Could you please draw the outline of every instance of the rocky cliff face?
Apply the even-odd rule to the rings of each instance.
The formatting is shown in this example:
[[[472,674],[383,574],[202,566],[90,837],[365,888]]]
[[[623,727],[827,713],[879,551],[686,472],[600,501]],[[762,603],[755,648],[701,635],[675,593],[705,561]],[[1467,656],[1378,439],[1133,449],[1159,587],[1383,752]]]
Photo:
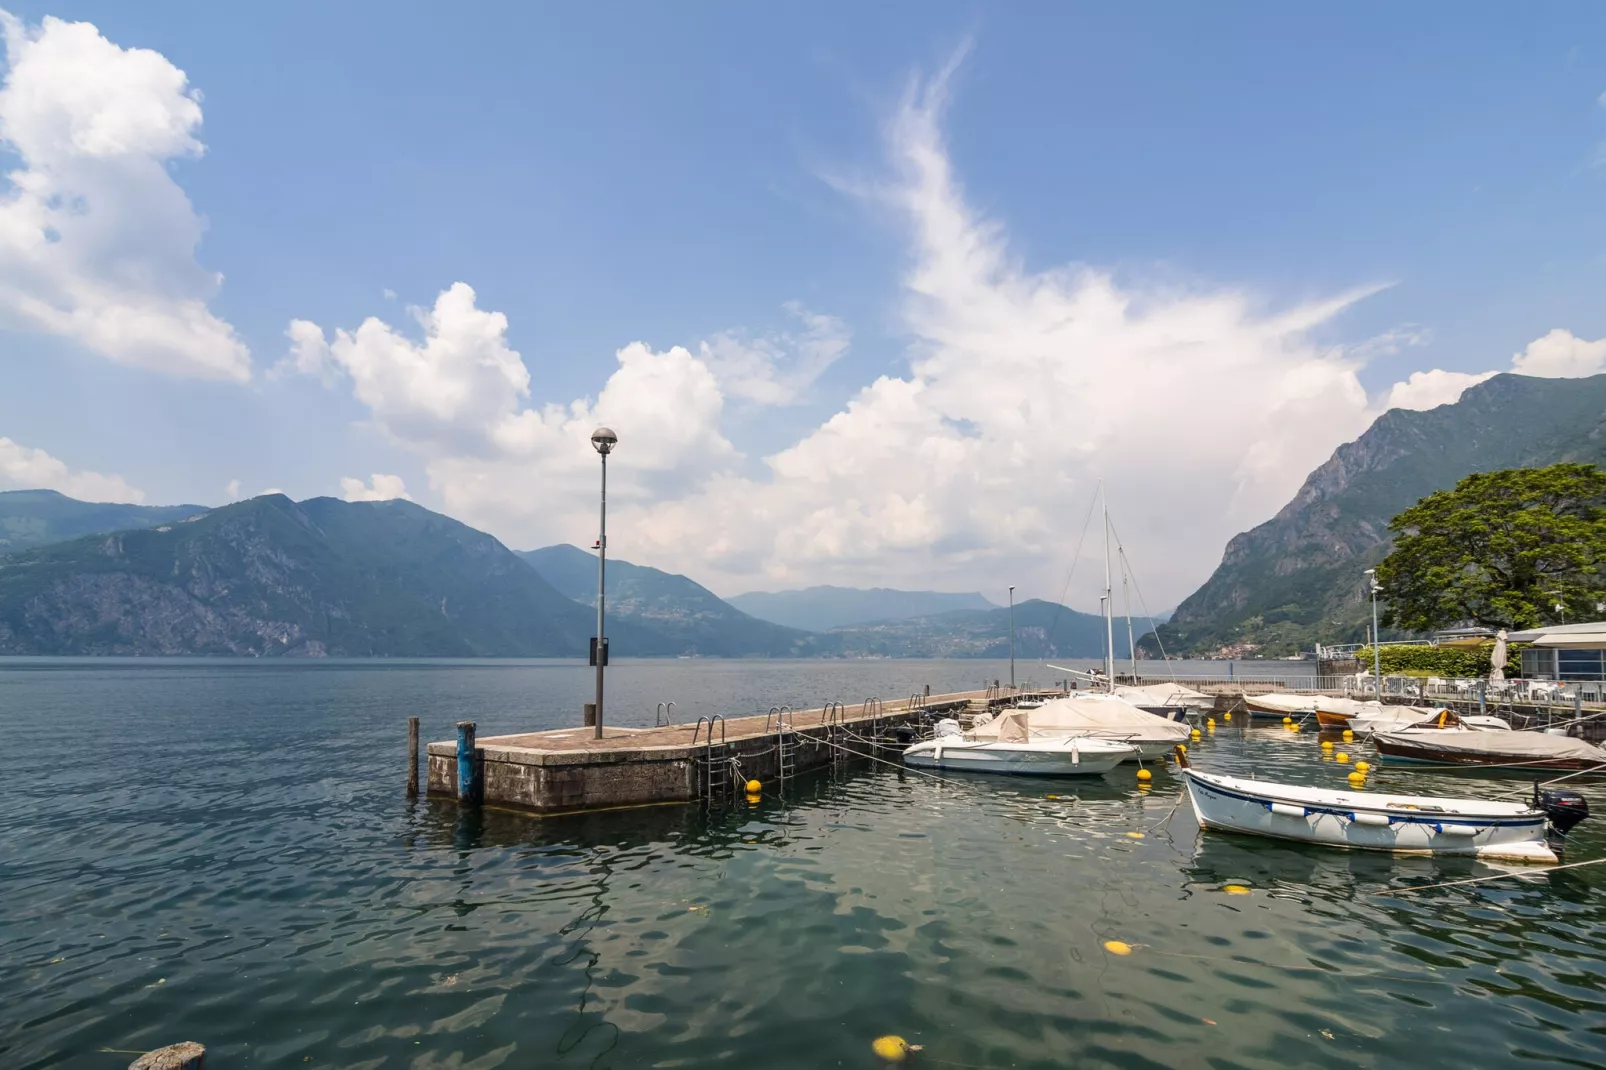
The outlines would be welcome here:
[[[1282,654],[1310,648],[1317,641],[1336,642],[1360,639],[1369,616],[1362,573],[1386,555],[1390,547],[1389,520],[1427,494],[1450,487],[1470,473],[1567,461],[1606,461],[1606,376],[1561,381],[1502,374],[1468,390],[1457,403],[1428,411],[1389,410],[1356,441],[1344,445],[1308,478],[1294,498],[1271,520],[1230,540],[1221,564],[1202,588],[1180,604],[1170,623],[1157,632],[1168,651],[1240,655],[1249,653]]]

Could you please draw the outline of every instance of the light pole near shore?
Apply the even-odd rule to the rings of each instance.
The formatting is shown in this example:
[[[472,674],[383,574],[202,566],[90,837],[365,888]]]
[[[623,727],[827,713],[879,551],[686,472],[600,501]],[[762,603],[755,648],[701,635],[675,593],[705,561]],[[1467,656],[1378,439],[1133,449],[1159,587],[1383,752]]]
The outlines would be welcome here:
[[[1009,642],[1010,658],[1010,669],[1011,691],[1014,692],[1016,683],[1015,664],[1015,639],[1016,635],[1014,609],[1013,593],[1015,589],[1015,585],[1010,585],[1008,589],[1009,593],[1009,610],[1010,632]]]
[[[606,463],[608,455],[617,443],[617,436],[610,428],[600,427],[591,435],[591,442],[601,458],[601,484],[598,559],[597,627],[592,650],[592,659],[595,666],[595,738],[602,739],[604,726],[604,672],[607,659],[607,649],[605,633],[606,497]]]
[[[1383,590],[1376,580],[1376,569],[1369,569],[1364,571],[1369,583],[1372,615],[1372,643],[1374,655],[1374,678],[1378,701],[1382,699],[1382,687],[1380,665],[1380,639],[1378,627],[1377,596]]]

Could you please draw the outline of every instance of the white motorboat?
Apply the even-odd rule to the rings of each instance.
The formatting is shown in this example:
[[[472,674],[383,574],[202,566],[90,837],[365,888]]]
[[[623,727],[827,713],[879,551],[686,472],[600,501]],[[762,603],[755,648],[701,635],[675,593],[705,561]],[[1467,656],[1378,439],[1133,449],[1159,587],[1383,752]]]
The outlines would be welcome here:
[[[1008,711],[991,723],[1001,726],[1001,731],[988,738],[974,738],[960,733],[957,722],[948,719],[937,723],[937,737],[911,745],[903,754],[904,763],[916,768],[1042,776],[1095,776],[1105,774],[1136,754],[1131,746],[1090,737],[1032,737],[1026,719],[1027,711]]]
[[[1185,754],[1178,756],[1192,806],[1201,827],[1336,847],[1416,854],[1466,855],[1484,859],[1553,864],[1559,859],[1551,842],[1552,834],[1562,836],[1589,814],[1583,797],[1571,791],[1537,789],[1530,802],[1508,802],[1331,790],[1204,773],[1187,767]]]
[[[1157,760],[1169,757],[1176,744],[1188,742],[1191,732],[1190,726],[1143,710],[1113,695],[1083,692],[1046,700],[1038,708],[1021,712],[1029,717],[1026,730],[1030,739],[1097,739],[1122,744],[1132,749],[1127,760]],[[1007,712],[996,719],[979,718],[967,736],[981,740],[999,738],[999,733],[1010,731],[1004,722]]]

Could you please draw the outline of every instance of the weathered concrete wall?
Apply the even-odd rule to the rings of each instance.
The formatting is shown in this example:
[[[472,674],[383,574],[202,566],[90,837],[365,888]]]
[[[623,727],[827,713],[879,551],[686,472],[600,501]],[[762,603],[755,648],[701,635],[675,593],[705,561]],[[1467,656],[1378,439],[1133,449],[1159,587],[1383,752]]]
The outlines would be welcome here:
[[[688,802],[701,797],[704,747],[665,749],[667,753],[625,749],[596,753],[579,751],[555,752],[500,748],[491,743],[475,748],[481,771],[484,804],[548,814],[669,802]],[[779,774],[779,753],[775,734],[732,741],[720,753],[738,759],[741,779],[758,779],[772,787]],[[800,773],[831,764],[833,752],[840,758],[852,757],[841,749],[848,746],[856,754],[868,754],[872,747],[837,736],[835,747],[825,742],[829,729],[818,727],[796,729],[795,770]],[[433,743],[428,747],[427,788],[429,796],[457,798],[457,760],[452,743]],[[920,717],[921,710],[907,715],[890,715],[880,720],[885,729]]]

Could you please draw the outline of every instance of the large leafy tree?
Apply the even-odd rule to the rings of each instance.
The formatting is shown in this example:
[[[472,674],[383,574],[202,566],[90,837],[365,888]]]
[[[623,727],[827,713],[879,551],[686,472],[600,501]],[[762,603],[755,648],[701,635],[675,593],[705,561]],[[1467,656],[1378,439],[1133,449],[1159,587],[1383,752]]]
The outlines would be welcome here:
[[[1470,620],[1489,627],[1527,628],[1556,622],[1598,619],[1606,594],[1606,476],[1592,464],[1563,463],[1540,469],[1516,469],[1470,475],[1451,490],[1432,493],[1389,522],[1396,539],[1393,550],[1377,569],[1388,605],[1387,622],[1406,629],[1425,630]]]

